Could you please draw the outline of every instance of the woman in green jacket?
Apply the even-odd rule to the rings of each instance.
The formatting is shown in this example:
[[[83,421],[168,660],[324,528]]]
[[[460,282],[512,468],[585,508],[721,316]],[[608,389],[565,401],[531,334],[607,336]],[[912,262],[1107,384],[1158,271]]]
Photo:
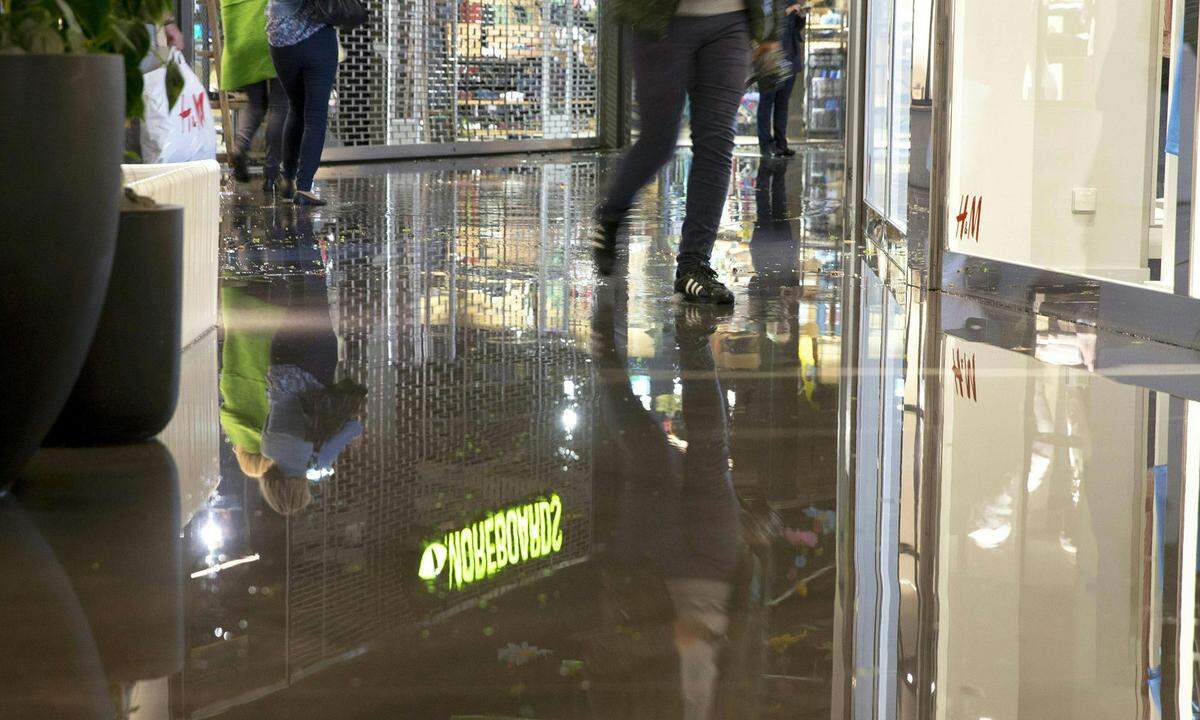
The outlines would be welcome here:
[[[675,291],[689,302],[732,304],[734,295],[719,281],[709,262],[727,194],[734,143],[734,120],[746,86],[752,49],[758,56],[779,45],[774,41],[782,14],[782,3],[769,0],[612,0],[614,15],[632,30],[631,55],[641,123],[641,136],[619,162],[597,210],[593,252],[599,272],[608,276],[614,269],[619,229],[636,196],[675,152],[684,105],[690,99],[693,160],[688,181],[686,212],[677,259]]]
[[[239,182],[248,182],[249,176],[247,155],[254,137],[265,116],[267,120],[266,151],[263,190],[269,195],[274,193],[279,170],[284,126],[288,111],[288,101],[270,56],[266,33],[266,0],[222,0],[221,11],[225,42],[221,66],[221,87],[238,89],[248,96],[248,107],[239,115],[235,137],[235,153],[231,159],[234,175]]]
[[[338,342],[331,320],[325,279],[315,275],[282,283],[240,285],[228,280],[220,290],[224,332],[221,353],[220,389],[221,397],[220,421],[244,475],[257,479],[263,496],[270,507],[285,516],[301,511],[311,500],[310,482],[318,482],[331,473],[337,457],[364,432],[356,417],[361,410],[367,389],[347,379],[337,380]]]

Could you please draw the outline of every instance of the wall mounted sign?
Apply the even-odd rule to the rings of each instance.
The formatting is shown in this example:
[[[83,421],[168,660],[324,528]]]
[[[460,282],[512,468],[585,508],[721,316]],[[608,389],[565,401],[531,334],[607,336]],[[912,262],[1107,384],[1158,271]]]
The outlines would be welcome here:
[[[952,370],[955,380],[956,391],[958,396],[978,402],[978,394],[976,382],[976,361],[975,354],[971,352],[970,356],[955,349]]]
[[[979,241],[982,222],[983,196],[963,195],[961,199],[958,213],[955,217],[957,238]]]
[[[482,519],[461,528],[448,532],[440,538],[426,542],[418,570],[418,576],[432,587],[438,586],[447,590],[456,590],[491,577],[506,569],[560,552],[563,545],[562,517],[563,508],[560,496],[555,493],[547,497],[490,512]]]

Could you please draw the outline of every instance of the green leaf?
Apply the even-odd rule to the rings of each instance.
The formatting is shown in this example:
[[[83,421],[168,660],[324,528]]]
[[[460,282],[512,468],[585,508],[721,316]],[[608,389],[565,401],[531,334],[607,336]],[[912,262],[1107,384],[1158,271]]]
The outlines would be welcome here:
[[[168,107],[173,108],[183,89],[185,82],[184,78],[177,63],[169,58],[165,62],[166,71],[165,80]]]
[[[141,118],[144,114],[144,100],[142,95],[144,87],[143,75],[135,68],[131,73],[127,66],[126,75],[126,117],[131,118]]]
[[[78,53],[86,52],[86,39],[85,34],[71,6],[64,0],[56,0],[58,6],[62,14],[66,30],[65,34],[68,48],[71,52]]]

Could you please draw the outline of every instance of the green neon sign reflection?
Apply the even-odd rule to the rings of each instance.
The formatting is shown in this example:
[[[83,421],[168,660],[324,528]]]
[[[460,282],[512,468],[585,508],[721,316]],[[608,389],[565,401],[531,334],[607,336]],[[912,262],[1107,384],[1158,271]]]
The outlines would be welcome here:
[[[563,544],[562,518],[563,508],[560,496],[554,492],[546,498],[492,512],[473,524],[449,532],[439,539],[427,543],[418,568],[418,578],[434,584],[443,576],[446,589],[455,590],[490,577],[508,568],[559,552]]]

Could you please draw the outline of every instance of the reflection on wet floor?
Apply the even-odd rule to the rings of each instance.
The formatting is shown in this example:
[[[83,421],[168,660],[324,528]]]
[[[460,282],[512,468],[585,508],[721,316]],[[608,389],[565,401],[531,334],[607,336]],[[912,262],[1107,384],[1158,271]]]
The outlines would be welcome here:
[[[0,641],[12,664],[0,717],[163,718],[857,718],[1176,717],[1192,696],[1190,657],[1176,647],[1192,630],[1188,527],[1180,418],[1191,412],[1187,356],[1119,335],[904,287],[881,257],[843,258],[841,147],[812,145],[788,164],[739,155],[714,261],[738,299],[732,310],[679,306],[670,295],[688,155],[683,151],[638,204],[619,276],[597,284],[588,258],[586,217],[612,157],[587,154],[332,169],[321,183],[330,208],[296,212],[241,189],[225,196],[221,328],[185,352],[179,413],[160,441],[142,447],[43,451],[0,510],[0,554],[10,570],[0,582],[0,607],[28,621]]]
[[[179,678],[189,717],[219,711],[225,716],[554,717],[718,717],[789,716],[799,706],[819,717],[829,698],[838,321],[836,279],[840,258],[840,176],[805,202],[787,186],[839,162],[837,152],[815,153],[803,163],[759,166],[757,158],[740,158],[715,260],[742,297],[732,316],[681,314],[671,297],[674,242],[682,219],[681,182],[690,156],[682,154],[647,195],[631,225],[627,282],[596,286],[581,236],[608,156],[585,156],[336,178],[323,188],[339,208],[335,213],[283,215],[249,197],[231,198],[222,299],[222,482],[184,531],[190,545],[188,660]],[[302,411],[283,435],[294,467],[279,462],[279,395],[304,396],[325,409],[324,432],[304,432]],[[361,413],[346,402],[356,387],[366,389]]]
[[[247,192],[227,196],[219,342],[219,374],[194,383],[220,393],[219,468],[183,480],[183,663],[156,696],[139,685],[113,699],[139,717],[795,717],[828,713],[831,675],[833,559],[841,218],[840,150],[832,148],[761,168],[756,157],[739,157],[714,262],[734,283],[740,302],[731,316],[682,314],[671,296],[674,244],[682,221],[682,182],[690,157],[684,152],[647,193],[630,227],[627,283],[596,286],[582,236],[608,156],[586,155],[334,172],[322,189],[336,209],[312,213],[280,209]]]
[[[954,296],[926,296],[888,282],[887,263],[864,262],[856,276],[858,381],[854,415],[854,605],[853,658],[846,666],[858,679],[841,696],[854,717],[1025,717],[1092,718],[1179,717],[1191,712],[1196,548],[1193,512],[1197,470],[1184,462],[1183,421],[1196,404],[1155,388],[1179,388],[1195,398],[1197,374],[1194,353]]]

